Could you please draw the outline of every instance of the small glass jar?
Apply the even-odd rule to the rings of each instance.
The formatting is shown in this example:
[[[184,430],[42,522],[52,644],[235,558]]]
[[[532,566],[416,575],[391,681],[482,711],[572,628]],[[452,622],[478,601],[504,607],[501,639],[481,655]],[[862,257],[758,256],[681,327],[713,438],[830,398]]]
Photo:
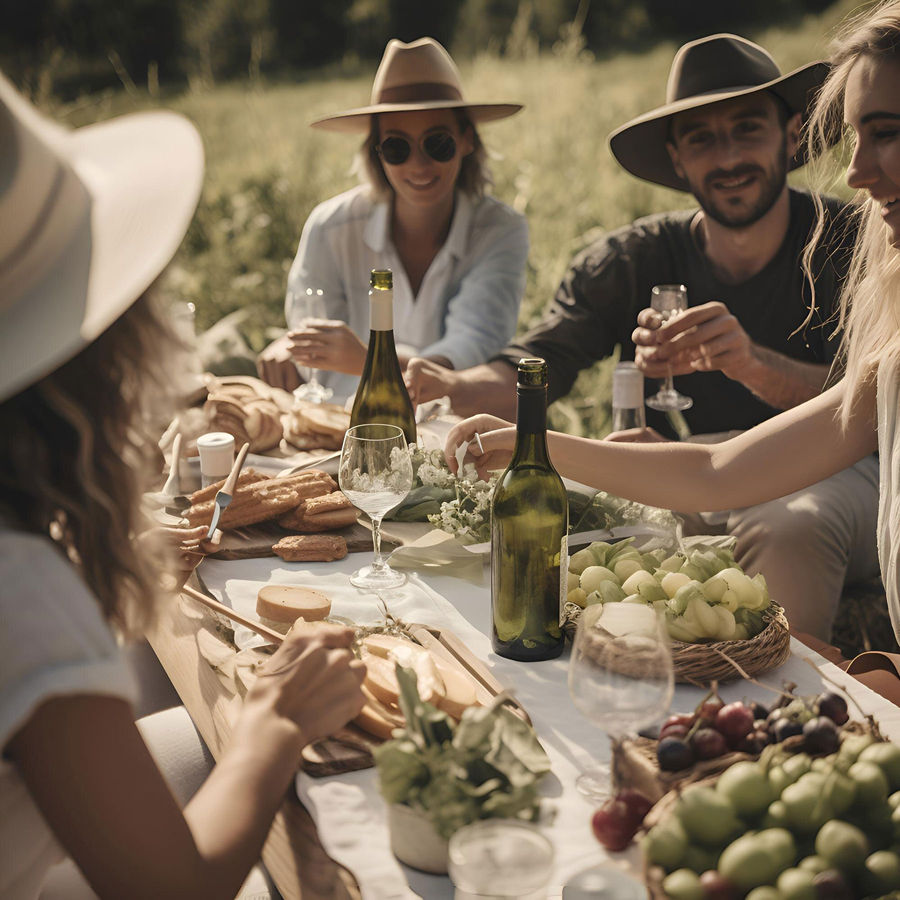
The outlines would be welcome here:
[[[647,900],[648,892],[645,886],[636,879],[608,864],[600,864],[579,872],[569,880],[563,888],[562,896],[563,900]]]
[[[554,861],[554,849],[552,844],[536,825],[518,820],[487,819],[465,826],[454,833],[449,842],[449,874],[456,888],[455,896],[457,900],[544,900]]]

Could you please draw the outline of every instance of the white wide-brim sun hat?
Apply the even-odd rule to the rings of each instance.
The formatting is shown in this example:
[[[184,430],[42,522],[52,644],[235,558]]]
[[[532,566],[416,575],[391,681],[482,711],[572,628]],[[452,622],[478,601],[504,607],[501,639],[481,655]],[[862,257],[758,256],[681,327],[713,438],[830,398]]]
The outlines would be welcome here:
[[[154,281],[174,256],[192,219],[200,195],[204,163],[202,141],[194,126],[181,115],[165,111],[137,113],[77,129],[64,128],[42,115],[0,73],[0,403],[18,393],[75,356],[111,325]]]

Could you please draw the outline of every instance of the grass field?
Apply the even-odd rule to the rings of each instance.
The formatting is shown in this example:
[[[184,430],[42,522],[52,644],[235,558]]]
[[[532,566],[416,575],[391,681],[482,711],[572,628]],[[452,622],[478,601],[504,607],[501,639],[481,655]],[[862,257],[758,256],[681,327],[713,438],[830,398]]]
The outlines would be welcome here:
[[[211,90],[161,98],[163,104],[189,115],[203,134],[207,155],[207,175],[201,205],[173,272],[172,287],[197,305],[198,327],[205,328],[233,310],[249,309],[244,335],[254,351],[265,343],[267,329],[283,325],[284,282],[306,216],[316,203],[355,184],[348,168],[358,139],[309,129],[306,124],[317,116],[364,103],[369,95],[372,71],[363,72],[331,72],[297,83],[228,84]],[[467,94],[471,100],[518,100],[527,106],[521,115],[483,127],[481,133],[491,153],[495,195],[529,217],[531,236],[527,286],[520,319],[521,329],[540,316],[573,254],[599,233],[651,212],[690,205],[691,197],[638,181],[618,168],[607,148],[606,136],[618,124],[662,102],[674,45],[662,44],[645,53],[598,60],[573,52],[534,54],[512,59],[483,55],[461,65]],[[748,35],[770,49],[784,72],[826,54],[833,27],[854,4],[844,2],[791,28]],[[600,434],[607,430],[609,365],[583,374],[572,396],[554,408],[555,424],[577,432]],[[146,96],[122,93],[84,99],[63,113],[72,124],[82,124],[132,109],[160,105]]]

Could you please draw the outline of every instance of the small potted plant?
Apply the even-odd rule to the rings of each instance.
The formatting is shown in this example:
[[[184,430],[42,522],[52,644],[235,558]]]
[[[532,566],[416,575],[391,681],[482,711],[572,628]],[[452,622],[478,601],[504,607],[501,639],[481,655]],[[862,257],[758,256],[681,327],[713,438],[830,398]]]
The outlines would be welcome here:
[[[447,842],[455,830],[478,819],[497,818],[536,820],[539,810],[538,782],[550,769],[549,760],[531,727],[503,705],[502,695],[488,706],[466,708],[459,722],[419,698],[415,672],[398,665],[399,701],[407,726],[394,732],[395,736],[374,751],[382,796],[388,802],[392,850],[401,862],[426,872],[445,874],[447,863]]]

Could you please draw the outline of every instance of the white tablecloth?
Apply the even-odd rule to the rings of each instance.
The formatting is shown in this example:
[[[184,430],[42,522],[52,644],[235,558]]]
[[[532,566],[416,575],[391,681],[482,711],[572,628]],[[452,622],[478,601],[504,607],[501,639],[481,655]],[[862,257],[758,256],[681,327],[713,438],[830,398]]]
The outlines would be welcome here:
[[[487,576],[480,588],[460,579],[429,575],[427,583],[414,576],[409,585],[383,597],[389,611],[406,620],[450,628],[480,657],[488,662],[499,681],[513,690],[527,709],[552,763],[552,773],[544,782],[545,807],[554,816],[546,829],[556,848],[556,865],[547,897],[558,898],[566,881],[576,872],[609,858],[590,833],[591,806],[573,787],[578,772],[595,760],[609,760],[608,743],[604,734],[576,711],[565,686],[568,653],[556,661],[522,664],[496,656],[490,647],[490,602]],[[375,770],[317,779],[299,773],[296,790],[316,821],[323,844],[331,856],[355,874],[365,899],[421,897],[431,900],[454,896],[449,878],[425,875],[398,864],[389,849],[385,806],[378,793]],[[227,561],[206,560],[201,569],[204,582],[221,600],[254,615],[257,588],[268,582],[304,584],[324,590],[333,599],[333,612],[361,622],[378,620],[378,598],[349,587],[346,575],[369,560],[365,554],[353,554],[342,561],[326,564],[285,563],[278,559]],[[777,687],[785,680],[797,682],[799,694],[822,691],[822,673],[845,687],[867,712],[875,713],[885,734],[900,742],[900,711],[804,646],[793,641],[794,654],[784,666],[765,675],[762,680]],[[739,681],[723,686],[720,693],[725,701],[753,697],[769,703],[772,695],[750,683]],[[689,711],[695,707],[701,692],[689,686],[677,686],[672,711]],[[638,852],[636,848],[610,858],[611,865],[637,866]],[[238,639],[243,644],[252,637],[238,629]]]

